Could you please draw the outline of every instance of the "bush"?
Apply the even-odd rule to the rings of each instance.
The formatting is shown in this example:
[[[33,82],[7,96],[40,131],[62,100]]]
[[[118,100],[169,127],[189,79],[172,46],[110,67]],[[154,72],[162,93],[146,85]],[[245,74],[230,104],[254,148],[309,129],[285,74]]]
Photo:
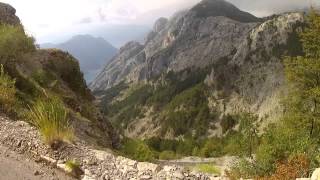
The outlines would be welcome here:
[[[16,99],[15,95],[16,93],[15,84],[15,80],[13,79],[8,75],[4,72],[4,68],[2,64],[0,67],[0,110],[7,112],[11,112],[13,110],[12,108],[15,104],[16,103]]]
[[[53,149],[57,149],[62,142],[70,142],[73,138],[73,130],[71,127],[68,116],[68,113],[64,106],[62,101],[57,98],[52,98],[48,99],[38,99],[30,110],[28,114],[29,119],[31,123],[37,127],[44,138],[45,142],[50,145]]]
[[[8,61],[15,60],[25,53],[30,52],[35,50],[34,42],[33,38],[27,36],[24,31],[22,26],[2,25],[0,25],[0,63],[4,64]]]
[[[286,180],[294,179],[302,177],[308,177],[309,174],[310,162],[306,156],[307,155],[300,154],[289,158],[290,159],[280,162],[277,163],[276,170],[274,174],[268,177],[266,177],[256,178],[259,180],[277,180],[281,179]]]
[[[200,156],[205,157],[216,157],[221,156],[223,152],[223,148],[221,139],[217,138],[212,138],[207,140],[204,145],[200,150]]]
[[[82,174],[83,176],[84,172],[81,170],[80,165],[77,161],[73,160],[69,160],[67,161],[66,161],[65,165],[67,169],[68,173],[74,177],[78,178],[79,179]]]
[[[144,142],[139,140],[125,139],[123,145],[121,149],[122,154],[129,157],[130,158],[140,161],[152,161],[155,159],[155,155],[148,146]]]
[[[159,159],[164,160],[168,160],[177,159],[178,156],[174,153],[176,152],[170,151],[164,151],[159,154]]]
[[[211,164],[199,164],[194,167],[194,168],[199,171],[205,173],[217,175],[220,175],[221,171],[220,173],[220,169],[215,166]]]

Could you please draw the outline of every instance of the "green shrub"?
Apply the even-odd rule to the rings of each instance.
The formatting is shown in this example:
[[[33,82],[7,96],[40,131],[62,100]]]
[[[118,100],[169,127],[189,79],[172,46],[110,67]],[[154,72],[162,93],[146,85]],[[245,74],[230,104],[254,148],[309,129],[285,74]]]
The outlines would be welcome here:
[[[63,103],[59,98],[54,97],[49,99],[38,99],[30,110],[28,114],[29,119],[31,123],[37,127],[44,138],[45,142],[51,146],[54,149],[58,148],[62,142],[69,142],[73,140],[73,130],[70,123],[68,116],[68,112],[65,108]]]
[[[52,82],[56,81],[56,78],[48,71],[40,70],[38,70],[32,74],[32,78],[40,85],[43,87],[48,88],[48,87],[52,87]]]
[[[197,165],[193,168],[201,172],[210,174],[219,175],[221,174],[220,169],[214,165],[212,164],[199,164]]]
[[[79,179],[84,173],[81,168],[80,165],[77,161],[73,160],[69,160],[65,163],[66,169],[70,175]]]
[[[129,157],[130,158],[140,161],[152,161],[155,159],[155,155],[149,147],[142,141],[141,140],[125,139],[122,148],[121,146],[121,151],[123,154],[124,155]]]
[[[170,151],[164,151],[159,154],[159,159],[164,160],[169,160],[176,159],[179,157],[174,153],[176,152]]]
[[[223,152],[223,148],[221,139],[217,138],[212,138],[207,140],[204,145],[200,150],[200,155],[203,157],[216,157],[221,156]]]
[[[4,72],[4,68],[2,64],[1,63],[0,70],[0,110],[2,110],[6,112],[11,112],[13,107],[14,106],[16,102],[16,98],[15,96],[16,92],[15,85],[15,80],[10,77],[9,75]]]
[[[27,36],[24,31],[22,26],[18,26],[6,25],[2,24],[1,26],[0,24],[0,63],[5,64],[9,61],[15,60],[25,53],[27,53],[35,50],[34,42],[33,38]]]

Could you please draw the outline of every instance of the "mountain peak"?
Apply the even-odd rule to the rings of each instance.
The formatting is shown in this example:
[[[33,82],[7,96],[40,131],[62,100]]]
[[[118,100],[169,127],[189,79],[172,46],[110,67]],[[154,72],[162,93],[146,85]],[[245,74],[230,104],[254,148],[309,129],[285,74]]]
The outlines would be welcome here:
[[[191,9],[196,15],[196,17],[204,18],[212,16],[214,17],[219,16],[224,16],[237,21],[242,22],[256,22],[260,21],[260,19],[249,13],[242,11],[232,4],[224,0],[203,0],[198,4]]]

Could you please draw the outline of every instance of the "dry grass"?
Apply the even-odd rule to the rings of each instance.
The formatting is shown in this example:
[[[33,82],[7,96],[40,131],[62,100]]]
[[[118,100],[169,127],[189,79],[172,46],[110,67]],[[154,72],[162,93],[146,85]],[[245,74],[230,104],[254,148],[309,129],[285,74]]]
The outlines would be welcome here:
[[[36,102],[30,110],[28,114],[30,122],[37,127],[44,138],[45,142],[51,146],[54,149],[58,148],[62,142],[70,142],[73,140],[74,136],[73,130],[69,122],[68,113],[61,100],[57,98],[51,98],[46,100],[40,99],[36,101]]]

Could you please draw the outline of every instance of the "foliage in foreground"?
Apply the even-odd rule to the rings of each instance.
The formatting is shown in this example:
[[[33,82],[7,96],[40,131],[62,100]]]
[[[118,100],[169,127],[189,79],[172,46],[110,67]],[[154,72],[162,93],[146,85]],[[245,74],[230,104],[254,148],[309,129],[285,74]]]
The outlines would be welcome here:
[[[13,107],[14,106],[16,102],[16,98],[15,96],[16,92],[15,85],[15,80],[10,77],[9,75],[4,72],[4,68],[2,64],[0,66],[0,111],[9,112],[11,112]]]
[[[0,24],[0,63],[5,65],[11,61],[14,61],[21,57],[24,53],[27,53],[35,50],[34,42],[33,38],[26,35],[24,31],[22,26],[17,26]]]
[[[44,139],[46,143],[50,145],[54,149],[58,148],[62,142],[69,142],[73,140],[73,130],[71,126],[69,121],[68,112],[64,106],[63,102],[59,98],[53,97],[55,98],[42,99],[38,99],[30,110],[28,114],[29,119],[32,124],[38,128]]]
[[[282,119],[275,125],[271,125],[261,137],[260,144],[256,151],[256,158],[249,161],[245,159],[233,168],[232,172],[235,177],[242,177],[246,178],[257,177],[262,177],[265,179],[295,179],[295,177],[302,177],[307,175],[314,168],[319,167],[320,163],[318,159],[320,144],[320,108],[319,104],[320,100],[320,40],[319,36],[320,32],[320,14],[313,9],[309,15],[308,26],[300,36],[305,54],[303,57],[287,57],[284,61],[287,83],[290,88],[288,96],[283,102],[285,109],[285,113]]]

